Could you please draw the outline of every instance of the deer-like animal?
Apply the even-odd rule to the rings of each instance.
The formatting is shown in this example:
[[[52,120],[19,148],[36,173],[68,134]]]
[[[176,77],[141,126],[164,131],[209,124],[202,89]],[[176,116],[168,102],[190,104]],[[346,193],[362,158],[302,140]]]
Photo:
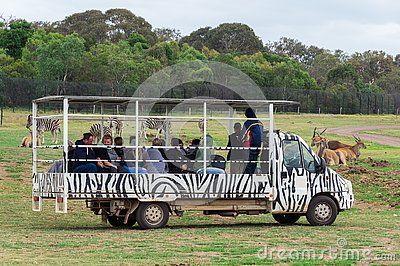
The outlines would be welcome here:
[[[317,147],[317,155],[322,158],[324,158],[328,165],[339,165],[340,161],[338,153],[336,151],[329,149],[328,144],[329,141],[325,138],[321,137],[319,140],[314,143]]]
[[[345,161],[349,160],[350,161],[355,161],[360,155],[360,149],[365,149],[366,147],[364,143],[362,142],[360,138],[353,135],[354,138],[356,142],[356,144],[352,146],[348,147],[340,148],[334,151],[336,151],[340,153],[341,154],[340,159],[344,165],[343,159]]]
[[[340,148],[349,148],[353,146],[346,144],[333,140],[329,140],[327,144],[328,146],[326,147],[332,150],[336,150]],[[326,128],[321,132],[319,133],[316,131],[317,129],[315,126],[311,143],[311,146],[315,146],[317,141],[318,142],[324,137],[320,136],[328,129]]]
[[[21,147],[27,147],[32,148],[32,131],[30,131],[30,134],[23,138],[21,143],[20,146]],[[36,137],[36,145],[39,146],[41,145],[40,138],[40,137],[38,134]]]

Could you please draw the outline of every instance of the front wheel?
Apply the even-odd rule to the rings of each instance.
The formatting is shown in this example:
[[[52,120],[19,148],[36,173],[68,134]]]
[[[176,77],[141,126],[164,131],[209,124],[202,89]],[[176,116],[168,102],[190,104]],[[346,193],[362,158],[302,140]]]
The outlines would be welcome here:
[[[299,220],[300,216],[299,214],[272,214],[273,217],[278,223],[283,224],[293,224]]]
[[[338,208],[336,204],[333,199],[329,197],[324,195],[320,195],[312,199],[309,205],[306,216],[307,219],[310,224],[315,226],[330,225],[334,222],[337,216],[338,212]]]
[[[168,207],[166,203],[158,202],[141,202],[136,212],[136,219],[140,228],[143,229],[153,229],[160,228],[164,227],[167,223],[169,219],[169,211]]]

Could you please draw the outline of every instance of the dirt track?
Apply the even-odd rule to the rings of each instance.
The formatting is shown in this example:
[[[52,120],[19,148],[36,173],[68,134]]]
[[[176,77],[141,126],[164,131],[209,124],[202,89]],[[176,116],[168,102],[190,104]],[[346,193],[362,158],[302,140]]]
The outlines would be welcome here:
[[[379,126],[366,126],[348,127],[332,128],[327,130],[327,132],[343,136],[351,136],[355,135],[359,136],[362,140],[366,140],[374,142],[381,144],[393,146],[398,147],[400,147],[400,138],[396,137],[380,135],[372,134],[358,133],[361,131],[373,130],[380,129],[387,129],[392,128],[399,129],[400,131],[400,125],[383,125]]]

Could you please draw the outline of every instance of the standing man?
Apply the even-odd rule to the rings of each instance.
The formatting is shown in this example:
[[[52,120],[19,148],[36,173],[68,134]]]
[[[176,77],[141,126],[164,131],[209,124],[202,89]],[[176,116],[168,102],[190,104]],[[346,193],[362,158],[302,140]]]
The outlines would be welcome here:
[[[248,162],[245,169],[244,174],[254,174],[255,170],[257,166],[257,162],[260,151],[262,140],[262,134],[263,128],[262,123],[258,120],[254,111],[252,108],[246,108],[245,115],[248,119],[244,124],[242,132],[244,132],[243,137],[243,142],[244,142],[243,146],[247,148],[252,148],[248,150]]]
[[[228,151],[227,159],[228,161],[232,160],[233,161],[242,161],[246,159],[245,154],[243,149],[241,149],[243,146],[243,142],[242,127],[240,123],[235,123],[234,126],[234,133],[230,134],[228,142],[227,147],[231,148],[235,148]],[[244,163],[242,162],[230,162],[230,173],[233,174],[242,174],[244,169]]]

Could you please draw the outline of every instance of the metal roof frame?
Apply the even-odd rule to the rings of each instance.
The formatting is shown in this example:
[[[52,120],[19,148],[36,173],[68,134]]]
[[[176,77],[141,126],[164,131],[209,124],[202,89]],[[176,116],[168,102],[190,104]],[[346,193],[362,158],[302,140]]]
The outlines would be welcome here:
[[[277,106],[299,105],[299,102],[294,101],[278,100],[243,100],[227,99],[227,100],[211,98],[191,98],[187,99],[175,98],[151,98],[129,97],[96,96],[77,96],[62,95],[58,96],[48,96],[40,98],[33,100],[34,103],[62,103],[64,99],[68,99],[68,103],[96,104],[125,104],[134,103],[136,100],[142,103],[155,104],[172,104],[172,105],[181,103],[202,104],[205,102],[211,104],[228,104],[226,105],[241,107],[239,106],[258,105],[264,105],[273,104]]]

